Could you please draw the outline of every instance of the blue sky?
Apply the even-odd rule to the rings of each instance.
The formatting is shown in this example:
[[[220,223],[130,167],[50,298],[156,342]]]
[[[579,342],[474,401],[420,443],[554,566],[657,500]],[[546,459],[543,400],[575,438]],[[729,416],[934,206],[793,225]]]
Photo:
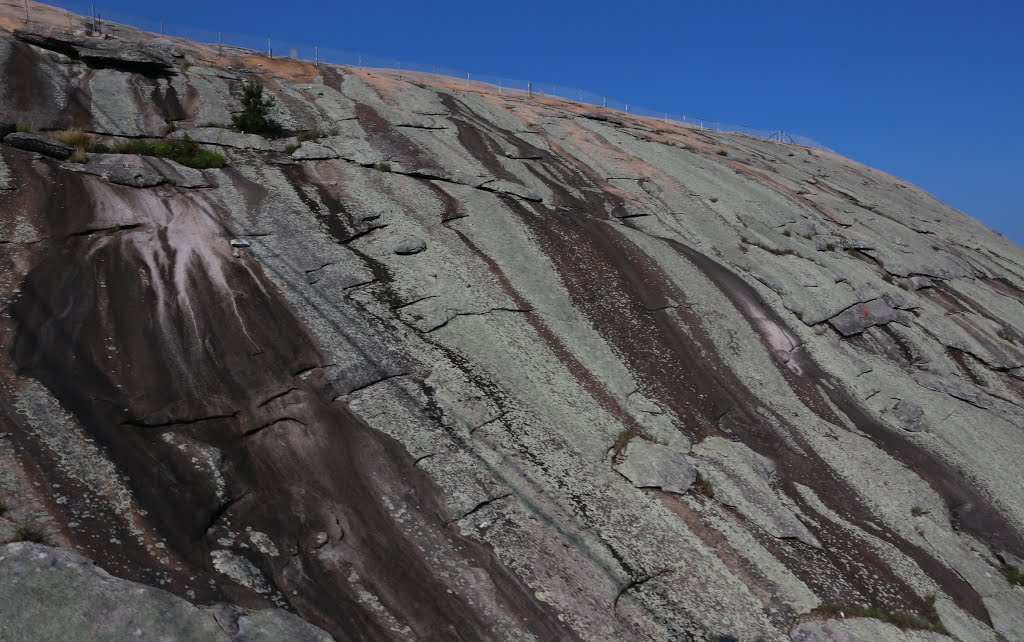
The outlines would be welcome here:
[[[275,39],[300,42],[507,77],[572,85],[650,108],[698,115],[765,129],[782,129],[807,135],[859,161],[903,177],[1024,245],[1024,3],[1009,0],[964,2],[904,0],[874,1],[682,1],[530,0],[508,3],[469,1],[429,2],[401,0],[352,2],[241,0],[100,0],[99,12],[131,14],[214,30],[273,35]]]

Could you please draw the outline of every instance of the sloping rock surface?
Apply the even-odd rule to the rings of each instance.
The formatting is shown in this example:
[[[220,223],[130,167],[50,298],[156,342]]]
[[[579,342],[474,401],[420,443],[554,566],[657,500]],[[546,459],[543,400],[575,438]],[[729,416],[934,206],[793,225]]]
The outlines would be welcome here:
[[[156,159],[96,154],[80,166],[0,143],[0,541],[15,539],[30,525],[51,543],[85,556],[116,577],[173,593],[182,623],[198,626],[194,608],[226,604],[246,617],[221,613],[218,636],[265,626],[266,609],[284,609],[338,639],[745,640],[898,635],[882,622],[821,621],[821,604],[868,606],[928,619],[963,640],[1024,640],[1024,590],[1007,582],[1002,564],[1024,557],[1024,250],[912,185],[832,153],[647,119],[559,100],[466,86],[445,77],[310,64],[153,36],[107,23],[102,39],[87,34],[87,21],[37,4],[25,33],[16,6],[0,4],[0,122],[93,132],[101,141],[186,135],[228,156],[228,167],[193,172]],[[229,129],[246,79],[259,79],[275,100],[275,118],[292,137],[273,140]],[[35,593],[31,613],[57,612],[59,598]],[[299,131],[328,133],[287,154]],[[939,634],[903,632],[903,640],[933,639]]]
[[[329,635],[281,609],[269,609],[250,613],[222,605],[214,609],[200,609],[185,600],[159,589],[115,578],[83,557],[68,551],[30,543],[13,543],[0,548],[0,639],[9,640],[47,639],[52,640],[98,639],[111,640],[145,639],[152,640],[187,640],[199,642],[295,640],[305,642],[327,642],[334,640]]]

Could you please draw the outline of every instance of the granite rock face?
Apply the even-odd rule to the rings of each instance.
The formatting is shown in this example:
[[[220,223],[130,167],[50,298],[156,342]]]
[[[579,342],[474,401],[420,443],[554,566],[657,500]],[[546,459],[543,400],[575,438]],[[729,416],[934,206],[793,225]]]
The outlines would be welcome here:
[[[334,639],[321,630],[280,609],[249,612],[224,605],[203,609],[162,590],[113,577],[81,556],[69,551],[31,543],[15,543],[0,547],[0,640],[46,639],[51,640],[94,639],[117,640],[131,639],[254,642],[258,640],[294,640],[306,642],[328,642]]]
[[[309,64],[177,41],[173,45],[126,27],[107,25],[102,40],[90,35],[55,9],[33,4],[34,23],[15,36],[18,9],[0,6],[0,121],[93,132],[106,144],[129,137],[188,136],[228,156],[225,169],[189,170],[158,159],[95,154],[80,166],[0,143],[0,541],[15,539],[30,524],[51,543],[87,557],[113,576],[175,595],[173,623],[154,615],[148,626],[201,626],[212,635],[282,637],[267,609],[285,610],[337,639],[746,640],[1023,640],[1024,591],[1004,579],[1001,560],[1024,558],[1024,249],[909,184],[832,153],[642,118],[564,101],[467,87],[436,76]],[[286,138],[273,140],[229,130],[244,80],[257,77],[273,97]],[[926,619],[949,633],[901,631],[881,621],[824,617],[823,604],[869,606]],[[9,595],[27,613],[57,613],[62,579]],[[293,150],[298,132],[330,133]],[[116,52],[141,51],[150,62],[121,59]]]

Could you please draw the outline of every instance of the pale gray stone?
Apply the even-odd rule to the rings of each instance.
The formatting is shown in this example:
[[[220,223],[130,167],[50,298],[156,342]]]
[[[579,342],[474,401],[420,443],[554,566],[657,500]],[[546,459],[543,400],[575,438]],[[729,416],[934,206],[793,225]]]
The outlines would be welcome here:
[[[638,488],[659,488],[665,491],[683,495],[696,479],[696,468],[686,460],[685,455],[661,444],[655,443],[636,436],[628,442],[622,453],[623,461],[616,466],[616,470]]]

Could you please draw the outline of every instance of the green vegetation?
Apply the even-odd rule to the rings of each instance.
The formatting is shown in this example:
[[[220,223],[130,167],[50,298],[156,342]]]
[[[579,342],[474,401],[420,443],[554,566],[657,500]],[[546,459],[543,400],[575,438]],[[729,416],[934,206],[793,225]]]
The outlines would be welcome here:
[[[728,152],[725,150],[720,150],[716,153],[720,156],[728,156]]]
[[[284,148],[285,153],[290,154],[294,152],[300,147],[300,143],[287,143]]]
[[[1020,586],[1024,586],[1024,574],[1017,566],[1010,564],[1004,564],[1001,569],[1002,572],[1007,581],[1014,585]]]
[[[316,128],[312,128],[299,133],[297,139],[299,143],[315,140],[331,136],[336,136],[339,132],[338,128],[332,128],[326,131]]]
[[[276,104],[272,96],[264,96],[262,84],[254,80],[244,82],[242,101],[243,113],[232,116],[232,123],[242,132],[271,136],[279,135],[282,127],[269,116],[270,109]]]
[[[929,512],[921,507],[916,505],[911,508],[911,514],[916,517],[922,516],[928,514]]]
[[[33,526],[32,525],[23,523],[17,526],[14,535],[14,541],[25,541],[29,542],[40,543],[44,541],[45,537],[42,532]]]
[[[374,168],[380,171],[387,172],[391,173],[392,169],[390,164],[386,162],[378,162],[374,164]]]
[[[124,154],[136,154],[166,158],[195,169],[220,168],[227,164],[227,159],[220,153],[207,150],[187,136],[182,139],[134,140],[117,143],[114,147],[114,152]]]
[[[819,613],[830,616],[838,616],[842,614],[846,617],[863,617],[877,619],[894,625],[902,629],[913,629],[929,631],[945,634],[946,630],[939,619],[935,606],[936,595],[927,595],[926,600],[925,616],[899,611],[893,611],[873,606],[865,606],[830,604],[825,604],[815,609]]]
[[[39,132],[38,128],[34,124],[26,123],[18,123],[16,126],[17,132],[22,133],[38,134]]]
[[[692,486],[694,491],[712,500],[715,496],[713,488],[709,480],[697,472],[695,481]]]
[[[1014,345],[1017,345],[1017,338],[1005,327],[1001,327],[996,333],[998,337]]]

